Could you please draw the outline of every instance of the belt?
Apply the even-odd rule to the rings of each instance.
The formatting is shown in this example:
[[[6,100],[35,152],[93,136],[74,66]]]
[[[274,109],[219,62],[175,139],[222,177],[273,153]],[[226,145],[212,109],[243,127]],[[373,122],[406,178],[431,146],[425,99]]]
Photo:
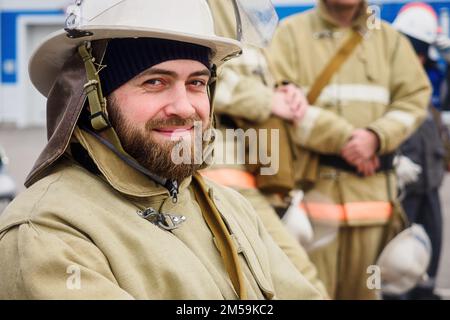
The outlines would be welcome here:
[[[323,165],[330,166],[334,168],[353,173],[359,175],[358,171],[357,171],[356,167],[352,166],[341,157],[337,156],[325,155],[320,155],[320,164]],[[392,170],[394,169],[393,161],[395,154],[388,154],[379,157],[380,161],[380,167],[375,172],[382,172]]]

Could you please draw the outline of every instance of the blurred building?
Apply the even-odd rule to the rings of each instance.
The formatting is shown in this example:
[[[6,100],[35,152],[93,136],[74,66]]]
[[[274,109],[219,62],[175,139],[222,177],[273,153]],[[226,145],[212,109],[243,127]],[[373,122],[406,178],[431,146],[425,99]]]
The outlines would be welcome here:
[[[27,72],[28,61],[38,43],[50,33],[64,26],[66,8],[75,0],[0,0],[0,65],[1,69],[0,90],[0,123],[10,123],[20,127],[45,125],[45,100],[31,85]],[[276,7],[280,18],[311,8],[316,1],[298,0],[272,0]],[[375,13],[388,21],[392,21],[403,4],[410,1],[387,1],[377,0],[372,2],[375,6]],[[450,0],[446,1],[427,1],[439,12],[450,8]]]

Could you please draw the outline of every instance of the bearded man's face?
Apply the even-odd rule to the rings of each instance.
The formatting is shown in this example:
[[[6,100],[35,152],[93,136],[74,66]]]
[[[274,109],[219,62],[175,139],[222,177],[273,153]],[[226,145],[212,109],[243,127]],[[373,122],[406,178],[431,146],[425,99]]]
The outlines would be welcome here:
[[[142,165],[152,172],[162,177],[180,181],[191,175],[199,168],[201,164],[193,162],[194,152],[191,152],[192,160],[180,164],[173,161],[173,149],[182,142],[192,150],[196,140],[203,137],[194,136],[194,124],[200,124],[202,133],[210,128],[210,106],[207,89],[210,73],[206,67],[199,62],[191,60],[171,60],[156,65],[143,72],[114,91],[109,98],[109,118],[118,135],[125,150]]]

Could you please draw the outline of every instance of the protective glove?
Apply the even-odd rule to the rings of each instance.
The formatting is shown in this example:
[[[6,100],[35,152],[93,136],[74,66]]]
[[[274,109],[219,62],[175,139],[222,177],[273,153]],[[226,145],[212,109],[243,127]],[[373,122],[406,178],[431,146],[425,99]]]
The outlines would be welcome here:
[[[309,244],[313,239],[314,235],[312,226],[308,218],[306,213],[300,206],[302,200],[304,195],[301,190],[297,190],[292,192],[292,198],[290,206],[284,215],[282,221],[287,229],[295,238],[299,240],[301,244],[305,246]]]
[[[418,181],[419,176],[422,172],[421,166],[415,163],[409,158],[403,155],[395,156],[394,165],[395,163],[395,170],[398,180],[398,185],[401,190],[407,185]]]
[[[448,63],[450,63],[450,38],[443,34],[438,34],[438,35],[435,41],[434,45],[438,50],[441,55],[446,61]]]

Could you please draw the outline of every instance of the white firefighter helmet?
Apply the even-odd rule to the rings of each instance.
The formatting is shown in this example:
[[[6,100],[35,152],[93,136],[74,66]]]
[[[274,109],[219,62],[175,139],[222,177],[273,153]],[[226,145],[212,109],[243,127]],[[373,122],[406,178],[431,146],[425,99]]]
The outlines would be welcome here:
[[[136,38],[140,37],[155,38],[161,38],[197,44],[210,48],[212,52],[211,61],[217,66],[223,63],[228,57],[233,56],[241,52],[241,46],[239,42],[229,38],[215,36],[213,19],[208,5],[205,0],[77,0],[75,5],[69,7],[65,30],[58,31],[48,36],[32,55],[29,66],[29,72],[32,83],[43,95],[47,96],[54,82],[64,63],[83,42],[103,39],[118,38]]]
[[[430,5],[422,2],[414,2],[403,6],[393,23],[393,26],[399,31],[411,37],[432,45],[436,39],[438,31],[438,18],[436,13]]]
[[[429,238],[422,226],[418,224],[413,224],[412,226],[403,231],[392,240],[388,244],[384,249],[378,259],[377,264],[380,267],[382,284],[381,291],[386,294],[394,294],[398,295],[406,292],[415,286],[422,280],[426,279],[426,273],[431,257],[431,243]]]

